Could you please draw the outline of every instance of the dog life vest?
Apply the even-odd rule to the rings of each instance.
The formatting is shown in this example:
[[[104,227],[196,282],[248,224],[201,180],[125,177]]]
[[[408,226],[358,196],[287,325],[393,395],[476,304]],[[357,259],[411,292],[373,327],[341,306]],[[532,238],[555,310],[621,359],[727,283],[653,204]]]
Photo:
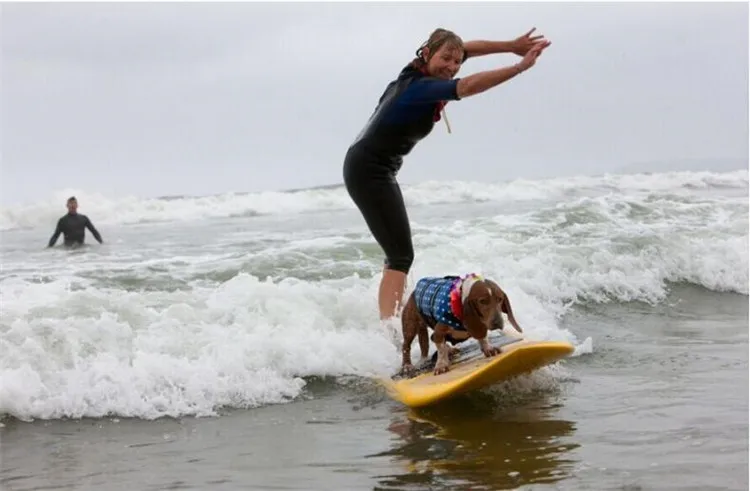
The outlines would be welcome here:
[[[462,305],[474,283],[482,280],[481,275],[471,274],[463,277],[456,276],[434,277],[426,277],[419,280],[416,285],[414,293],[417,309],[431,327],[439,322],[458,330],[464,331]]]

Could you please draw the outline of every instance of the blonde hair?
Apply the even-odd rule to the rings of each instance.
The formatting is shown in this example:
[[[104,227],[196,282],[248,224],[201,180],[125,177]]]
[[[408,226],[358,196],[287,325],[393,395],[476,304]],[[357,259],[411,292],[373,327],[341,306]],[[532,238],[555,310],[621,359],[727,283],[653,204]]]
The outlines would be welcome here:
[[[446,45],[465,51],[463,40],[458,35],[451,31],[443,28],[436,28],[431,34],[428,39],[416,50],[416,57],[411,63],[416,69],[426,65],[431,57],[443,46]],[[428,58],[424,58],[424,50],[426,47],[429,51]]]

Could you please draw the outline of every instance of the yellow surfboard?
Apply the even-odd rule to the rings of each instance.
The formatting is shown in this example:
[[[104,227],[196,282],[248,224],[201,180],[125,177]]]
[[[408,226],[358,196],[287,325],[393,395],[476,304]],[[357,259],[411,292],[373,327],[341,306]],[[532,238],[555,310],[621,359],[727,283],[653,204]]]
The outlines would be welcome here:
[[[452,361],[449,371],[439,375],[434,375],[431,369],[412,378],[397,380],[381,380],[391,397],[410,407],[420,407],[430,405],[452,397],[495,384],[553,363],[574,353],[574,347],[571,343],[560,341],[535,341],[526,339],[514,332],[505,331],[500,342],[490,340],[491,344],[501,347],[501,353],[489,358],[485,357],[478,349],[478,345],[475,340],[467,340],[462,345],[476,344],[475,353],[469,356],[459,356]]]

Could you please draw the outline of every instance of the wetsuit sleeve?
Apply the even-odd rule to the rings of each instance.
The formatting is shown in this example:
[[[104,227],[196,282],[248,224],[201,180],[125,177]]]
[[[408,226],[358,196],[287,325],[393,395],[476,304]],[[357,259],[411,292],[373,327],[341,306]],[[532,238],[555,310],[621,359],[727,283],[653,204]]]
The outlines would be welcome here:
[[[63,225],[62,224],[63,220],[64,219],[60,218],[57,223],[56,228],[48,243],[48,247],[53,247],[58,239],[60,235],[62,232]]]
[[[460,100],[457,91],[457,86],[459,79],[446,80],[430,77],[426,77],[415,81],[405,90],[399,101],[403,103],[419,104],[434,103],[441,101],[452,100]]]
[[[103,243],[101,236],[94,226],[90,220],[86,215],[85,221],[85,225],[100,244]]]

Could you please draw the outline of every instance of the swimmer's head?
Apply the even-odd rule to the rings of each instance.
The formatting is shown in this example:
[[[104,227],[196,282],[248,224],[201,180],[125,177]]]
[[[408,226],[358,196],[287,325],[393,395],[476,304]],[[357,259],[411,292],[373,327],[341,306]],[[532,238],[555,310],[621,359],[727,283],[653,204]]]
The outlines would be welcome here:
[[[426,69],[427,73],[432,76],[445,79],[452,79],[457,73],[464,58],[464,53],[465,49],[462,39],[452,31],[446,29],[438,28],[430,36],[427,41],[420,46],[416,53],[417,57],[414,59],[413,63],[416,68],[422,68]]]
[[[67,201],[67,208],[70,213],[76,213],[78,204],[75,196],[71,196]]]

